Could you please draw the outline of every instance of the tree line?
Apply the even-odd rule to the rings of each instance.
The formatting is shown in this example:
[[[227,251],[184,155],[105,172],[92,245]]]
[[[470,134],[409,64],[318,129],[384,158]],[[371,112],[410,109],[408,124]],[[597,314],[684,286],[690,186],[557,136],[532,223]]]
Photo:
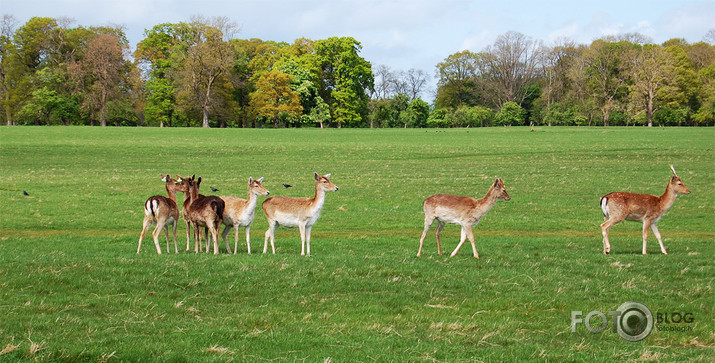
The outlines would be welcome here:
[[[117,26],[73,27],[71,19],[35,17],[20,26],[12,15],[4,15],[0,27],[0,105],[4,125],[69,125],[263,127],[471,127],[503,125],[715,125],[715,46],[704,41],[690,45],[684,39],[673,39],[657,46],[639,34],[599,39],[586,46],[567,41],[551,48],[518,32],[508,32],[480,52],[460,51],[448,56],[436,66],[437,90],[426,89],[430,75],[422,70],[393,70],[383,65],[373,65],[359,55],[363,45],[352,37],[333,37],[321,40],[297,39],[293,43],[237,38],[238,26],[226,17],[194,17],[188,22],[160,24],[148,29],[132,54],[123,28]],[[431,90],[434,104],[421,99]],[[715,43],[715,30],[705,36],[710,43]]]

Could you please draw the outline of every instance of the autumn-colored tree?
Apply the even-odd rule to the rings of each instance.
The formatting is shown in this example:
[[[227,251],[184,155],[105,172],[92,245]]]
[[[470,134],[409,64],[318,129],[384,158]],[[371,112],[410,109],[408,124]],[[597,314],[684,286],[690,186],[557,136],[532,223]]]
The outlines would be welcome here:
[[[254,112],[258,117],[266,117],[272,119],[276,128],[279,126],[280,116],[284,115],[288,118],[298,119],[303,110],[300,104],[299,95],[291,89],[292,76],[277,70],[271,70],[263,73],[256,84],[256,89],[251,98],[251,105]]]
[[[123,45],[117,36],[108,34],[99,34],[90,40],[82,58],[70,66],[70,74],[76,87],[74,91],[83,95],[82,107],[90,114],[92,125],[95,120],[99,120],[101,126],[106,126],[106,107],[109,102],[119,96],[120,84],[126,83],[127,63],[124,58]]]

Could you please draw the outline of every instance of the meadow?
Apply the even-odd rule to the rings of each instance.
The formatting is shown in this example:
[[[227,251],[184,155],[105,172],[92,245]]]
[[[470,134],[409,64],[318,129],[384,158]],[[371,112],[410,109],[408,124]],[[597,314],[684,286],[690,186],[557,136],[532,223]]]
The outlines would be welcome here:
[[[55,127],[0,127],[0,361],[335,361],[695,361],[712,361],[715,346],[713,276],[715,221],[715,128],[562,128],[408,129],[302,129],[278,130]],[[242,229],[238,255],[212,254],[185,252],[186,240],[182,219],[178,231],[179,253],[157,255],[150,236],[136,254],[146,198],[166,193],[159,174],[202,176],[202,194],[246,196],[247,178],[265,177],[263,184],[273,195],[313,196],[313,172],[328,174],[340,190],[328,193],[321,217],[313,228],[311,257],[301,256],[298,229],[279,228],[276,235],[277,254],[260,254],[267,225],[259,204],[252,230],[252,254],[248,256]],[[438,256],[433,226],[420,259],[416,255],[423,224],[422,201],[432,194],[445,193],[483,197],[496,176],[503,179],[512,200],[498,202],[474,229],[480,259],[473,258],[468,242],[453,259],[448,256],[459,241],[459,227],[449,224],[442,233],[444,255]],[[641,223],[623,222],[611,230],[612,254],[604,255],[599,225],[603,220],[598,198],[614,190],[662,195],[671,176],[670,163],[693,193],[679,197],[658,225],[669,255],[663,255],[651,234],[647,255],[641,255]],[[628,301],[641,301],[655,313],[690,313],[691,323],[661,324],[643,341],[628,342],[611,331],[609,312]],[[571,311],[597,311],[608,315],[608,329],[596,335],[581,324],[571,332]]]

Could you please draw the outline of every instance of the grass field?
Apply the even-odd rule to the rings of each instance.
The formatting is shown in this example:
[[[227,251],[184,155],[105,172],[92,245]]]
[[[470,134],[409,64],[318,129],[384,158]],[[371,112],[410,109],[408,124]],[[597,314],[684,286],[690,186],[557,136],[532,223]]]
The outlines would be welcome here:
[[[536,128],[503,128],[431,130],[278,130],[39,127],[0,127],[0,361],[33,360],[64,361],[198,361],[522,361],[526,360],[609,361],[712,361],[715,347],[713,276],[715,221],[715,128]],[[259,204],[252,230],[253,255],[248,255],[242,237],[238,255],[186,253],[157,255],[150,237],[136,255],[145,198],[165,193],[160,173],[202,176],[202,194],[212,194],[208,186],[245,198],[247,177],[265,177],[264,185],[274,195],[311,196],[314,171],[331,176],[339,191],[328,194],[322,214],[313,231],[311,257],[301,257],[298,229],[279,229],[276,238],[277,255],[261,254],[266,223]],[[512,200],[498,202],[474,229],[480,259],[473,259],[468,244],[453,258],[447,257],[459,240],[459,228],[450,224],[442,234],[443,256],[438,255],[433,231],[428,236],[422,258],[415,257],[423,224],[422,201],[436,192],[482,197],[496,176],[503,178]],[[692,194],[679,197],[658,225],[669,253],[661,256],[657,241],[651,236],[646,257],[641,254],[641,225],[630,221],[612,228],[612,255],[602,255],[600,197],[615,190],[662,194],[671,175],[668,165],[673,164]],[[644,340],[630,343],[611,331],[609,312],[628,301],[641,301],[655,313],[691,313],[692,323],[661,324]],[[607,331],[592,335],[583,324],[571,333],[571,311],[603,311],[609,318]],[[179,229],[179,247],[186,243],[182,219]]]

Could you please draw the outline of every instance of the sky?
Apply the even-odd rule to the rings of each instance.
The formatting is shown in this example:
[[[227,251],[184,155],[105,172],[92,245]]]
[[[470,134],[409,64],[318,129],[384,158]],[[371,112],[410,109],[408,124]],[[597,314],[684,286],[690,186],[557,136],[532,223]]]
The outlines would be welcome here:
[[[394,71],[406,71],[413,68],[428,72],[434,89],[435,66],[449,55],[464,50],[478,52],[493,44],[498,36],[509,31],[515,31],[551,46],[561,39],[567,38],[579,44],[588,44],[603,36],[637,32],[649,37],[657,44],[672,38],[683,38],[692,43],[701,41],[709,30],[715,28],[715,0],[699,1],[675,0],[532,0],[528,1],[402,0],[335,0],[329,1],[307,0],[110,0],[0,0],[0,13],[13,15],[21,25],[34,16],[75,19],[72,26],[122,25],[133,49],[143,38],[144,31],[162,23],[188,22],[193,15],[208,17],[223,16],[235,22],[241,29],[236,38],[255,38],[292,43],[299,38],[318,40],[336,36],[351,36],[362,44],[361,56],[376,66],[385,65]]]

